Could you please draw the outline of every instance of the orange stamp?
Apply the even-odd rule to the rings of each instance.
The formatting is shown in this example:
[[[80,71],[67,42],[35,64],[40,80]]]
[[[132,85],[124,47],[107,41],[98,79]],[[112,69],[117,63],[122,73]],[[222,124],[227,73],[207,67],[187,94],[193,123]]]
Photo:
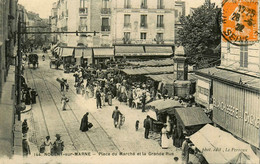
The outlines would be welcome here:
[[[223,0],[222,7],[222,28],[223,38],[225,41],[234,42],[251,42],[258,41],[258,0]]]

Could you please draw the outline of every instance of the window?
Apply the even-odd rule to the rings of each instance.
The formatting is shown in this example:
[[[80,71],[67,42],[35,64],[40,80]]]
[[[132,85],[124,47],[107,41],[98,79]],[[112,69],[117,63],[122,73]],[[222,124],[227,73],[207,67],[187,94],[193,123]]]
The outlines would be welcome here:
[[[109,20],[109,18],[102,18],[102,22],[101,31],[110,31]]]
[[[146,9],[147,9],[147,0],[141,0],[141,8]]]
[[[146,33],[141,33],[140,38],[140,39],[144,39],[145,41],[146,37]]]
[[[80,8],[86,8],[87,6],[87,0],[80,0]]]
[[[124,27],[130,27],[130,15],[129,14],[125,14],[124,17]]]
[[[80,20],[79,31],[87,31],[87,17],[80,17]]]
[[[157,33],[157,37],[156,35],[157,41],[162,41],[163,39],[163,33]]]
[[[146,28],[147,28],[147,15],[141,15],[141,22],[140,26]]]
[[[131,8],[131,4],[130,0],[124,0],[124,8]]]
[[[124,32],[124,36],[123,40],[125,44],[128,43],[130,43],[130,32]]]
[[[164,27],[163,20],[163,15],[157,15],[157,27]]]
[[[230,44],[231,43],[227,42],[227,53],[230,53]]]
[[[157,0],[157,9],[164,9],[163,0]]]
[[[248,67],[248,46],[241,46],[240,49],[240,67]]]
[[[102,8],[110,8],[109,4],[109,0],[102,0]]]

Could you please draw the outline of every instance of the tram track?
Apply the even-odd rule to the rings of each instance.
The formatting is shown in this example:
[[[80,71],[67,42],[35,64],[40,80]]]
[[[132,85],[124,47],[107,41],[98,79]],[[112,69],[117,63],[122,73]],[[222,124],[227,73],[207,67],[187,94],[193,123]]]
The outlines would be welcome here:
[[[64,125],[66,128],[67,133],[70,135],[67,126],[65,124],[65,122],[60,112],[61,112],[58,108],[58,107],[50,91],[50,89],[46,82],[50,83],[53,86],[61,93],[59,86],[47,80],[45,77],[51,77],[43,73],[39,72],[41,74],[39,75],[34,74],[36,73],[31,73],[35,76],[43,80],[48,92],[51,96],[51,97],[55,104],[57,110],[59,114],[59,116],[62,120]],[[105,130],[101,125],[97,119],[90,113],[89,114],[98,124],[100,128],[104,133],[110,141],[115,149],[119,152],[121,152],[119,148],[118,147]],[[97,148],[89,135],[90,134],[84,133],[90,142],[94,149],[97,153],[99,152],[98,148]],[[72,114],[79,124],[81,120],[79,120],[75,113],[72,109],[72,108],[68,103],[67,105],[69,108]],[[77,96],[76,92],[75,94],[71,89],[69,89],[73,94]],[[71,136],[70,136],[72,143],[73,141],[73,140]],[[75,148],[77,150],[74,144],[73,145]]]

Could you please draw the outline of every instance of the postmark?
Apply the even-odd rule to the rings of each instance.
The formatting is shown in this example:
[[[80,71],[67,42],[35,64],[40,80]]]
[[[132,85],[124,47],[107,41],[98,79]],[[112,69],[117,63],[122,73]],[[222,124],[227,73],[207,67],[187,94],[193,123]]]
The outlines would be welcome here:
[[[242,46],[244,45],[253,44],[258,41],[258,0],[223,0],[222,3],[222,30],[221,30],[223,41],[227,41],[233,44]]]

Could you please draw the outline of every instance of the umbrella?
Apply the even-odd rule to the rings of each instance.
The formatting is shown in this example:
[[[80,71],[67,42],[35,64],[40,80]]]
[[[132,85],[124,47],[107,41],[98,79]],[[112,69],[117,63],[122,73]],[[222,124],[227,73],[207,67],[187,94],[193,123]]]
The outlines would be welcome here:
[[[163,100],[164,99],[161,99],[153,101],[152,102],[147,104],[147,106],[150,106],[155,107],[153,108],[160,110],[158,111],[162,110],[175,107],[182,107],[182,106],[178,101],[169,99]]]

